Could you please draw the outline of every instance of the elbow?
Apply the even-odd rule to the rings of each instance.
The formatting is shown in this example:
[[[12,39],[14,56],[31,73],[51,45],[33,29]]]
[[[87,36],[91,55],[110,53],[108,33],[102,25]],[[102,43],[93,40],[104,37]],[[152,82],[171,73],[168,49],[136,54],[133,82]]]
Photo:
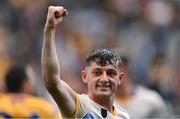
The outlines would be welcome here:
[[[48,91],[49,93],[50,91],[50,93],[55,91],[57,88],[57,80],[56,80],[49,76],[44,76],[43,80],[44,79],[45,86]],[[50,79],[51,79],[51,80],[50,81]]]

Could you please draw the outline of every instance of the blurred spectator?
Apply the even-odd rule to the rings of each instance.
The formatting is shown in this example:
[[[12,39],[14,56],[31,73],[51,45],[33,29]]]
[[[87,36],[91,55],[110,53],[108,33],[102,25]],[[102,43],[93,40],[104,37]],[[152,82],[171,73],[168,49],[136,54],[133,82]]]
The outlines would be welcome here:
[[[53,118],[57,117],[55,112],[54,110],[48,102],[43,99],[38,97],[32,96],[32,93],[34,89],[34,77],[33,70],[28,66],[25,67],[17,65],[13,65],[8,71],[6,75],[5,83],[6,85],[6,93],[2,94],[0,100],[0,117],[9,118],[34,118]]]
[[[123,70],[125,74],[125,79],[122,85],[118,87],[118,90],[116,94],[116,99],[119,104],[126,109],[132,118],[160,118],[169,116],[170,113],[168,108],[169,108],[168,106],[163,99],[158,93],[143,86],[135,83],[132,76],[131,75],[128,71],[129,71],[129,62],[127,57],[123,56],[122,55],[123,69]]]
[[[3,86],[4,88],[4,76],[7,70],[12,62],[12,60],[9,55],[7,49],[8,51],[7,41],[9,33],[9,29],[5,27],[1,26],[0,27],[0,92],[4,90]]]
[[[149,82],[148,84],[149,88],[150,88],[156,91],[168,102],[172,104],[175,100],[176,95],[175,94],[175,90],[177,81],[175,79],[175,72],[173,66],[170,65],[170,63],[168,63],[168,59],[163,55],[162,54],[158,54],[153,57],[152,57],[150,66],[148,72],[148,77],[147,77]]]
[[[143,26],[145,29],[144,41],[148,42],[147,43],[140,45],[137,56],[135,60],[136,60],[134,68],[137,69],[135,73],[136,73],[137,79],[140,80],[146,84],[146,79],[145,81],[143,80],[147,78],[146,77],[146,72],[148,69],[151,58],[152,57],[156,54],[162,53],[163,54],[167,55],[168,57],[175,58],[176,56],[176,52],[172,52],[172,49],[176,49],[177,46],[173,46],[169,44],[171,44],[179,39],[179,33],[177,33],[178,29],[177,25],[177,21],[176,16],[177,18],[176,10],[174,6],[173,2],[167,0],[161,1],[163,0],[141,0],[141,12],[139,21],[143,24]]]

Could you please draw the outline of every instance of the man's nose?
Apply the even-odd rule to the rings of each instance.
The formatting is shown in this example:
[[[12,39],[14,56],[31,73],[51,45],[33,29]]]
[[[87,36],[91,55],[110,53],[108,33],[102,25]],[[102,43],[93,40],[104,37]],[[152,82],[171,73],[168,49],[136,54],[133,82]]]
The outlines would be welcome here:
[[[104,71],[102,75],[101,81],[105,81],[103,82],[108,81],[108,77],[106,72]]]

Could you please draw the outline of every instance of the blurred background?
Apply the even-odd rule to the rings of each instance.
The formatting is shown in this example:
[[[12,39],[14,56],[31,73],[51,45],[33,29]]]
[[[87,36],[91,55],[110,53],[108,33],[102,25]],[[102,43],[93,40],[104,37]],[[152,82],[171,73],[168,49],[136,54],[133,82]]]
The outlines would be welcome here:
[[[68,10],[69,14],[64,20],[64,22],[57,28],[56,35],[56,43],[58,56],[61,68],[61,77],[79,93],[87,93],[86,85],[82,83],[80,73],[84,66],[86,56],[92,49],[99,48],[113,48],[119,51],[121,55],[126,55],[129,60],[129,71],[133,81],[155,91],[160,94],[167,104],[172,110],[170,117],[180,117],[180,36],[180,0],[0,0],[0,89],[2,93],[4,90],[3,80],[6,72],[11,65],[17,63],[27,64],[32,66],[36,74],[36,87],[34,90],[34,94],[53,102],[45,89],[41,75],[41,64],[40,62],[43,36],[43,29],[45,24],[48,7],[50,5],[62,5]]]

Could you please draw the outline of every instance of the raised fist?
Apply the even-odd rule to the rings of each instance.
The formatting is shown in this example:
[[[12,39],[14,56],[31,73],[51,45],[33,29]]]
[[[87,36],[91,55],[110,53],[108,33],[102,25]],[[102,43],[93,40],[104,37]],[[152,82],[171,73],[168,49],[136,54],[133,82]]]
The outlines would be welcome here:
[[[62,22],[64,17],[68,15],[68,13],[66,9],[63,8],[65,7],[59,6],[49,6],[48,11],[46,23],[46,26],[44,27],[48,28],[46,27],[51,28],[55,28],[58,24]]]

